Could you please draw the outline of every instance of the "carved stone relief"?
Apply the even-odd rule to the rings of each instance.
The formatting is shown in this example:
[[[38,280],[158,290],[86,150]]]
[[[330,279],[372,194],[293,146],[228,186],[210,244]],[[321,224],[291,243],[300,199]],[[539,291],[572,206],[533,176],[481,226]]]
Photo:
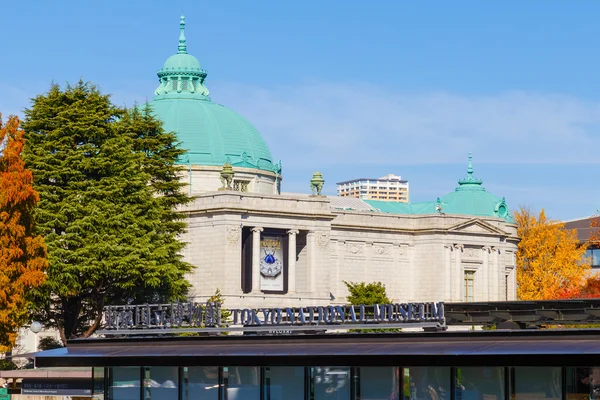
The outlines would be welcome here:
[[[392,246],[391,245],[379,244],[374,244],[373,247],[373,255],[381,257],[389,256],[391,254],[391,250]]]
[[[346,244],[346,252],[350,255],[356,255],[356,256],[365,254],[364,253],[364,243],[348,242]]]
[[[467,259],[479,259],[481,256],[481,249],[474,248],[470,247],[464,249],[463,257]]]
[[[325,232],[318,232],[317,235],[317,243],[320,248],[324,249],[328,247],[330,242],[329,235]]]
[[[399,257],[404,258],[408,256],[408,246],[402,245],[398,247],[398,253]]]
[[[240,240],[240,228],[236,226],[232,226],[228,228],[227,233],[227,239],[230,245],[234,246],[238,244]]]

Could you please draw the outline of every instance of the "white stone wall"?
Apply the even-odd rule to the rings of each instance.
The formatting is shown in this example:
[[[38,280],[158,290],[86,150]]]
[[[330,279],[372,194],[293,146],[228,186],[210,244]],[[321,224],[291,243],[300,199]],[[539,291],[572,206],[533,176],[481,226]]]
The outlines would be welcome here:
[[[219,288],[225,297],[227,307],[284,306],[315,305],[346,302],[347,290],[343,281],[360,282],[381,282],[385,284],[389,298],[395,302],[414,301],[464,301],[464,274],[466,270],[475,271],[474,301],[515,300],[516,285],[514,270],[517,245],[516,227],[499,218],[446,215],[397,215],[369,212],[331,210],[329,200],[323,197],[274,195],[226,192],[213,192],[200,195],[194,203],[180,210],[188,215],[189,228],[185,258],[197,267],[190,279],[193,285],[192,298],[202,302]],[[241,286],[242,252],[241,229],[255,227],[298,231],[296,273],[288,279],[295,280],[296,291],[285,294],[267,294],[256,290],[243,294]]]
[[[220,173],[222,170],[222,166],[190,166],[182,165],[181,177],[181,181],[187,185],[186,190],[191,195],[196,195],[209,192],[218,191],[223,185],[220,178]],[[252,193],[273,194],[277,194],[281,178],[278,174],[271,172],[256,169],[248,168],[233,167],[235,173],[233,179],[245,181],[249,182],[248,192]]]

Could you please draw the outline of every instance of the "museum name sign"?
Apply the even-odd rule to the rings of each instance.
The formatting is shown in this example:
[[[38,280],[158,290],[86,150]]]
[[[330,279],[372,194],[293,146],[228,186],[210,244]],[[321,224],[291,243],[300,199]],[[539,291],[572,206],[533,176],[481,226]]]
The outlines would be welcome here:
[[[252,308],[221,310],[219,303],[188,303],[111,306],[105,307],[104,312],[105,330],[136,329],[208,328],[220,328],[230,326],[257,327],[280,327],[350,325],[379,324],[411,324],[436,323],[445,327],[444,303],[440,302],[407,303],[364,305],[343,305],[273,308]],[[228,315],[227,321],[223,320],[223,315]]]

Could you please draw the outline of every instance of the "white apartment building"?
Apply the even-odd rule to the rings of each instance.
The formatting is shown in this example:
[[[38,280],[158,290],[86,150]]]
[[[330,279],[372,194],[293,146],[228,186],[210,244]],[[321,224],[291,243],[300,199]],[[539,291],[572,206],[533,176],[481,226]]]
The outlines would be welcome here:
[[[389,174],[378,179],[362,178],[337,183],[337,190],[338,196],[345,197],[351,197],[370,200],[379,200],[388,201],[409,202],[409,184],[407,180],[402,180],[400,175]]]

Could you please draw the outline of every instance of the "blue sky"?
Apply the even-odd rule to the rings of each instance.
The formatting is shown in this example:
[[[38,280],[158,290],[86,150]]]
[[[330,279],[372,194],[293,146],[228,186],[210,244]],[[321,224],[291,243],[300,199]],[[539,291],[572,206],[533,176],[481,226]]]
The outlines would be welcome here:
[[[81,78],[97,83],[116,103],[130,105],[150,99],[157,84],[156,72],[168,56],[176,52],[179,14],[186,13],[188,48],[209,72],[207,83],[212,99],[242,113],[262,132],[275,159],[281,159],[284,167],[283,191],[307,192],[312,171],[321,170],[326,180],[325,190],[333,195],[337,181],[395,173],[410,181],[412,201],[430,201],[455,189],[457,179],[465,176],[468,151],[473,151],[475,172],[489,191],[505,198],[513,209],[521,205],[545,209],[552,218],[564,220],[594,214],[600,209],[600,187],[597,183],[600,140],[600,54],[598,50],[600,2],[589,0],[570,2],[553,0],[420,2],[388,1],[207,1],[44,1],[40,0],[4,3],[0,34],[3,56],[0,65],[0,113],[22,113],[30,98],[47,90],[51,82],[74,82]]]

